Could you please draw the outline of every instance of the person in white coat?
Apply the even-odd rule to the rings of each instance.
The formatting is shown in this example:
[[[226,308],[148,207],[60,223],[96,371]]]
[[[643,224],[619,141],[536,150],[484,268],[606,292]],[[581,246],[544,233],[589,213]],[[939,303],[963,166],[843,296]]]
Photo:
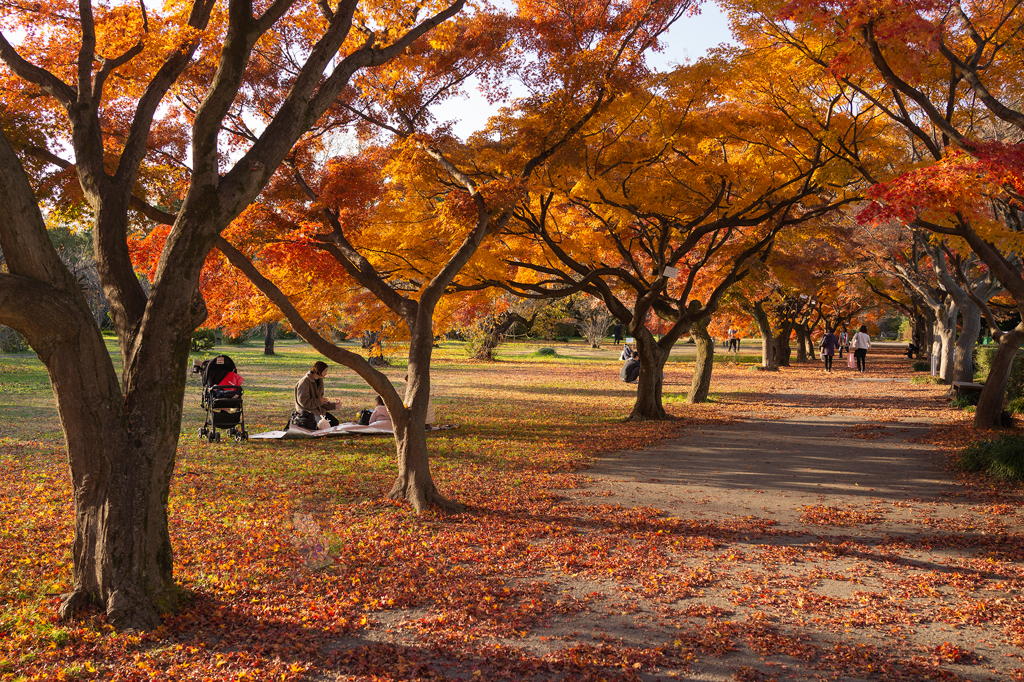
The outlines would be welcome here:
[[[859,372],[866,372],[866,353],[871,347],[871,340],[867,333],[867,327],[863,324],[859,330],[853,337],[851,345],[853,350],[857,368]]]

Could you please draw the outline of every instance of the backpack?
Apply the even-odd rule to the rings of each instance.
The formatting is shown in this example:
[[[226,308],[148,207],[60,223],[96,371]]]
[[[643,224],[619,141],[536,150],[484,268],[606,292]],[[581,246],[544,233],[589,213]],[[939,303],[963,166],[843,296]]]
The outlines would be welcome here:
[[[360,425],[369,425],[369,421],[372,413],[369,409],[362,409],[357,414],[356,422]]]

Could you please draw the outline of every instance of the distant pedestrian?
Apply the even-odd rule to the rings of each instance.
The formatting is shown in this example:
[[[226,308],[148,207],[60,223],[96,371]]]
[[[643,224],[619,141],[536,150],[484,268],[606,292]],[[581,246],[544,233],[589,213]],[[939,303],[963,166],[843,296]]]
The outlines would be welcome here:
[[[727,351],[732,352],[738,349],[737,329],[730,327],[727,332],[728,346]]]
[[[619,345],[623,337],[623,332],[621,324],[619,321],[616,321],[613,327],[613,336],[615,345]]]
[[[844,328],[838,336],[838,354],[839,358],[843,358],[843,351],[849,351],[849,338],[848,334]]]
[[[827,373],[832,371],[832,364],[834,355],[840,340],[836,337],[831,328],[827,328],[820,344],[820,349]]]
[[[852,347],[854,350],[854,355],[858,371],[862,373],[866,371],[866,353],[871,347],[871,340],[867,333],[867,327],[863,324],[854,336],[852,342]]]

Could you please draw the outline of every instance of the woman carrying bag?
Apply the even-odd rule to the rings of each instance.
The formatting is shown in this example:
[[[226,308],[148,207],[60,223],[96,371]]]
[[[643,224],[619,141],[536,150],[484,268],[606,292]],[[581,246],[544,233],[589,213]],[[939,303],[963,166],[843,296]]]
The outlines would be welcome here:
[[[866,353],[871,347],[871,343],[870,338],[867,333],[867,329],[866,325],[862,325],[859,330],[853,337],[851,345],[854,351],[851,359],[855,360],[857,370],[862,373],[866,371]]]

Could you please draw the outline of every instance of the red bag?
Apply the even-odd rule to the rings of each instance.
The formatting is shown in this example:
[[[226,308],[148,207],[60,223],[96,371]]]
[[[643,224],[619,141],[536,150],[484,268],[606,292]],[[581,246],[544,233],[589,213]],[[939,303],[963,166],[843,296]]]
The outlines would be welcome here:
[[[241,376],[236,373],[237,372],[232,371],[227,374],[222,380],[219,385],[222,386],[241,386],[244,380]]]
[[[849,368],[854,369],[856,368],[856,361],[855,357],[852,353],[848,353],[847,358],[847,363]]]

